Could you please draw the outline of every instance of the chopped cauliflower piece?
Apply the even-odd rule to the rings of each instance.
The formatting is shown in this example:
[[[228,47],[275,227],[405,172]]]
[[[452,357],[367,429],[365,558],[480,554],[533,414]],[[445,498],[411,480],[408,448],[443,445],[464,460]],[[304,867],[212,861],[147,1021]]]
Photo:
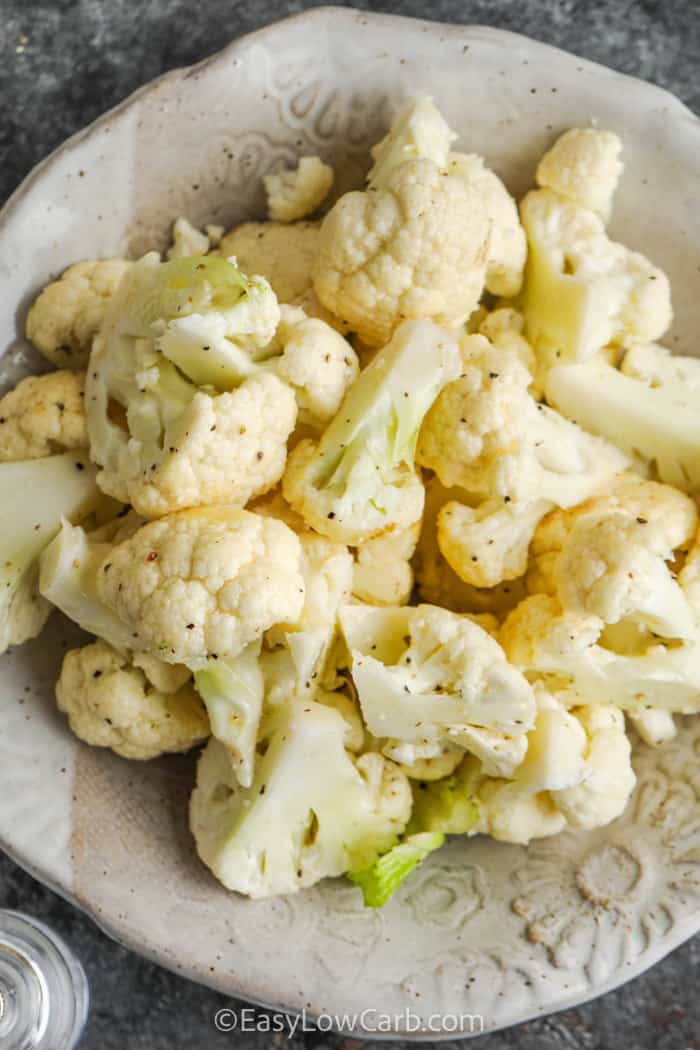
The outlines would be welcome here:
[[[575,714],[585,730],[588,738],[584,774],[579,783],[565,789],[557,791],[552,796],[557,807],[571,827],[589,829],[606,825],[623,813],[636,783],[636,779],[631,762],[631,746],[625,731],[624,715],[616,707],[601,703],[577,708]]]
[[[700,711],[700,640],[667,643],[650,633],[639,633],[637,647],[626,644],[611,648],[615,637],[604,632],[605,624],[600,618],[562,610],[558,599],[544,594],[536,594],[525,599],[509,614],[501,630],[500,642],[510,662],[522,671],[555,682],[558,694],[570,705],[586,704],[590,696],[630,711],[653,707],[676,713],[690,714]]]
[[[379,353],[351,387],[338,412],[317,444],[309,440],[301,441],[290,454],[283,480],[284,497],[315,531],[354,546],[393,529],[406,529],[422,517],[424,490],[414,466],[415,445],[423,418],[442,387],[458,374],[461,366],[457,344],[447,333],[427,320],[402,324],[389,344]]]
[[[467,183],[475,187],[480,196],[481,204],[491,224],[485,285],[487,291],[495,295],[508,297],[516,295],[521,289],[527,253],[527,245],[525,233],[520,223],[517,206],[500,178],[486,166],[483,158],[475,154],[450,153],[447,168],[448,173],[462,176]]]
[[[672,314],[669,282],[665,274],[642,255],[610,240],[598,215],[563,198],[548,188],[528,193],[520,205],[521,218],[528,237],[529,250],[524,293],[525,333],[538,351],[544,353],[552,365],[559,357],[563,361],[581,361],[591,357],[610,344],[627,346],[660,338],[671,324]]]
[[[537,368],[535,351],[524,335],[525,320],[522,314],[518,310],[508,307],[501,307],[485,314],[480,320],[478,326],[478,333],[486,337],[493,346],[500,350],[513,354],[534,378]]]
[[[184,217],[180,217],[173,223],[172,243],[166,254],[168,260],[206,255],[210,248],[210,239],[207,233],[202,232],[196,228]]]
[[[697,395],[700,388],[700,364],[695,359],[671,356],[662,348],[636,348],[627,355],[620,371],[600,358],[573,365],[553,367],[546,378],[546,399],[567,417],[574,418],[589,431],[604,436],[621,448],[638,455],[656,468],[659,479],[695,496],[700,495],[700,417],[697,411]]]
[[[300,615],[304,600],[304,582],[301,570],[301,546],[295,534],[281,522],[227,506],[214,506],[179,512],[143,526],[130,538],[114,547],[108,554],[98,573],[98,595],[133,632],[136,649],[153,652],[168,663],[184,663],[194,669],[206,666],[209,659],[232,659],[274,624],[294,621]]]
[[[536,181],[540,187],[550,189],[573,203],[598,214],[605,224],[609,220],[613,197],[624,167],[621,157],[622,143],[614,132],[590,127],[586,128],[573,128],[562,134],[540,160],[536,174]]]
[[[0,399],[0,462],[24,460],[45,457],[64,450],[83,449],[88,445],[84,399],[85,372],[62,370],[38,376],[28,376]]]
[[[634,712],[627,712],[627,718],[634,727],[644,743],[652,747],[657,747],[674,739],[677,734],[677,728],[674,717],[670,712],[653,708],[645,708]]]
[[[41,553],[59,531],[63,518],[78,521],[90,514],[100,502],[100,495],[95,479],[95,473],[85,452],[67,452],[60,455],[0,464],[0,653],[39,634],[50,614],[51,606],[38,592],[39,560]]]
[[[385,185],[391,174],[405,162],[421,158],[428,158],[441,168],[446,168],[450,146],[457,136],[452,132],[444,118],[429,96],[419,95],[407,103],[396,116],[391,127],[385,136],[371,148],[371,155],[375,163],[369,172],[367,178],[371,185]]]
[[[272,221],[290,223],[307,217],[319,208],[330,192],[334,179],[334,170],[317,156],[302,156],[296,168],[292,170],[284,169],[267,174],[263,178],[267,199],[269,217]]]
[[[361,601],[377,605],[402,605],[408,602],[412,592],[414,579],[411,561],[420,534],[421,522],[419,521],[408,527],[371,539],[356,548],[352,588],[353,595]]]
[[[547,406],[536,402],[527,390],[532,378],[516,356],[493,347],[483,336],[471,336],[470,353],[460,378],[445,387],[428,412],[419,437],[417,463],[434,470],[444,486],[459,486],[476,496],[508,502],[546,500],[561,506],[572,506],[596,492],[629,464],[628,457],[613,446],[589,434]]]
[[[243,789],[237,782],[228,752],[217,740],[211,740],[199,761],[196,786],[190,804],[190,822],[200,857],[226,887],[256,898],[295,891],[312,885],[322,878],[369,866],[377,856],[393,846],[409,819],[412,799],[408,782],[402,773],[383,756],[368,753],[356,760],[344,747],[346,724],[340,713],[322,704],[298,701],[277,709],[268,723],[252,786]]]
[[[231,356],[247,361],[270,341],[279,321],[279,307],[267,283],[249,283],[232,264],[211,256],[200,259],[178,259],[162,265],[154,253],[133,266],[114,299],[94,346],[86,386],[87,415],[92,457],[100,465],[99,483],[105,492],[132,506],[145,517],[154,518],[183,508],[214,503],[244,504],[253,496],[262,494],[280,479],[286,459],[286,441],[297,417],[293,391],[273,374],[253,375],[231,391]],[[195,384],[214,385],[219,375],[224,379],[224,393],[206,392]],[[192,383],[182,373],[197,374]]]
[[[402,771],[411,779],[429,782],[442,779],[453,773],[464,757],[464,749],[448,740],[425,743],[414,743],[389,738],[382,743],[381,750],[383,754],[397,764]]]
[[[527,568],[529,546],[537,525],[552,506],[547,500],[519,501],[506,504],[501,501],[484,501],[476,509],[454,500],[447,502],[440,511],[438,518],[438,541],[440,549],[449,564],[461,579],[475,587],[488,588],[507,580],[514,580],[522,576]]]
[[[267,279],[280,302],[289,304],[308,294],[312,288],[311,272],[318,250],[320,231],[320,223],[304,221],[290,224],[272,222],[258,223],[252,222],[241,224],[224,235],[217,249],[217,253],[225,258],[235,257],[239,268],[246,273],[259,274]]]
[[[499,749],[509,770],[513,767],[508,748],[509,740],[525,735],[534,718],[534,697],[529,683],[507,662],[498,643],[469,618],[433,606],[404,607],[385,609],[357,604],[343,607],[340,613],[341,628],[352,657],[352,674],[368,730],[376,736],[423,745],[452,742],[468,750],[480,745],[478,730],[489,730],[501,738],[490,745],[492,760],[497,765]]]
[[[59,280],[51,283],[40,294],[29,311],[26,324],[26,336],[50,362],[59,368],[80,369],[86,366],[94,337],[102,322],[107,306],[132,263],[123,259],[82,261],[68,268]]]
[[[154,758],[164,753],[188,751],[210,736],[208,719],[200,700],[190,684],[184,684],[175,692],[162,693],[150,683],[142,671],[101,639],[82,648],[70,650],[65,655],[56,688],[58,708],[68,716],[70,728],[80,739],[93,746],[106,747],[125,758],[145,760]]]
[[[674,639],[692,639],[697,634],[696,613],[668,565],[676,549],[687,544],[696,531],[698,516],[693,501],[671,487],[630,476],[623,476],[609,494],[597,496],[569,511],[554,511],[542,524],[533,544],[534,567],[530,582],[542,581],[544,592],[558,596],[564,609],[582,615],[596,615],[607,624],[632,621],[662,637]]]

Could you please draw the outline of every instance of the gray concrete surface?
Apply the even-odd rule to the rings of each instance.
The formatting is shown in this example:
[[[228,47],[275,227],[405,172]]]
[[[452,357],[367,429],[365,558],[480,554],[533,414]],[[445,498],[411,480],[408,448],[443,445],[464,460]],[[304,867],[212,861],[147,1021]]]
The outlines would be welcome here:
[[[235,36],[312,5],[297,0],[52,0],[0,0],[0,203],[39,160],[64,139],[140,85],[164,70],[204,58]],[[216,1032],[213,1021],[216,1010],[229,1005],[221,996],[169,974],[112,943],[88,919],[34,881],[5,858],[0,858],[0,906],[18,908],[41,917],[66,937],[84,962],[92,987],[92,1011],[80,1050],[223,1050],[227,1047],[260,1050],[285,1047],[288,1037],[263,1031],[232,1034]],[[457,22],[479,22],[516,30],[663,85],[700,112],[700,0],[433,0],[385,0],[375,6],[362,0],[353,6]],[[700,939],[696,937],[639,980],[591,1004],[478,1040],[479,1050],[613,1050],[700,1050],[700,1001],[694,984],[700,970]],[[359,1044],[339,1037],[308,1033],[292,1041],[313,1050],[351,1050]]]

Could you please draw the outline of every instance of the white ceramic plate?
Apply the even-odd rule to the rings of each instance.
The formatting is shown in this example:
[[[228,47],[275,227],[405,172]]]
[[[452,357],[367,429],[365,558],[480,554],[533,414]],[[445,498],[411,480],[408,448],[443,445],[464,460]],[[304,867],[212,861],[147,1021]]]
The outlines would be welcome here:
[[[452,1033],[456,1014],[480,1014],[491,1029],[585,1000],[639,973],[700,927],[700,766],[700,721],[689,723],[668,749],[637,754],[639,787],[625,817],[593,834],[568,834],[525,849],[482,840],[455,842],[432,858],[383,911],[363,910],[358,891],[340,879],[296,896],[254,903],[225,892],[196,861],[186,826],[186,801],[192,781],[191,758],[133,764],[77,744],[54,709],[53,683],[72,630],[56,616],[41,639],[0,659],[0,842],[22,865],[83,908],[124,944],[189,977],[250,1000],[318,1014],[363,1011],[365,1031],[377,1026],[372,1010],[417,1015],[424,1031]],[[561,129],[595,120],[624,139],[626,164],[612,231],[649,255],[671,276],[677,318],[672,344],[691,352],[700,326],[700,124],[678,101],[660,90],[515,35],[490,29],[453,27],[329,8],[306,13],[235,42],[209,61],[152,83],[64,146],[32,174],[8,204],[0,220],[0,346],[12,355],[29,300],[52,277],[75,259],[162,247],[173,218],[228,223],[261,213],[260,177],[275,161],[317,151],[342,173],[341,190],[356,182],[395,102],[420,90],[431,93],[461,138],[459,147],[483,153],[517,195],[528,187],[537,157]],[[22,368],[26,359],[22,350],[5,359]],[[397,1033],[420,1037],[399,1019]]]

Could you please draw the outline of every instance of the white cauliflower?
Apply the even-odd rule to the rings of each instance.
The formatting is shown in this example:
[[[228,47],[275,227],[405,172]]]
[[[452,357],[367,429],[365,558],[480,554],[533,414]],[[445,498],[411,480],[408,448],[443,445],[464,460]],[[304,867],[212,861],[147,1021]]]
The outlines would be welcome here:
[[[457,345],[446,332],[426,320],[401,324],[391,342],[379,353],[351,387],[337,414],[317,444],[308,440],[301,441],[290,454],[283,480],[284,497],[312,528],[330,538],[355,545],[394,529],[405,529],[420,519],[423,508],[424,489],[414,467],[415,445],[423,417],[443,386],[459,374],[461,363]]]
[[[247,644],[259,640],[265,630],[278,623],[294,622],[301,612],[304,600],[304,582],[301,570],[301,546],[295,534],[281,522],[232,507],[214,506],[180,512],[143,526],[132,537],[115,546],[107,555],[98,573],[98,596],[133,632],[135,649],[152,652],[170,663],[184,663],[194,669],[205,668],[211,660],[235,658]]]
[[[551,364],[560,358],[564,361],[580,361],[591,357],[610,344],[627,347],[635,343],[655,340],[664,334],[672,320],[670,288],[666,275],[643,256],[608,238],[602,219],[595,213],[569,201],[547,188],[527,194],[520,206],[521,217],[528,239],[529,249],[524,292],[526,335]]]
[[[81,261],[66,270],[60,279],[48,285],[40,294],[29,311],[26,324],[26,336],[50,362],[59,368],[78,369],[86,367],[94,337],[99,329],[109,302],[132,264],[124,259]]]
[[[677,734],[677,728],[674,717],[670,712],[651,708],[646,708],[635,712],[627,712],[627,719],[633,725],[643,742],[651,747],[658,747],[674,738]]]
[[[487,500],[475,508],[456,501],[448,501],[440,511],[438,518],[438,541],[441,552],[462,581],[480,588],[492,587],[504,581],[516,580],[524,574],[527,568],[529,547],[537,525],[552,506],[547,500],[523,500],[507,504],[500,500]]]
[[[161,692],[150,683],[142,671],[102,640],[81,648],[70,650],[65,655],[56,688],[57,707],[68,716],[70,728],[78,737],[90,745],[109,748],[125,758],[145,760],[154,758],[164,753],[188,751],[210,735],[208,719],[200,700],[190,684],[184,684],[175,692]]]
[[[419,99],[400,114],[387,137],[373,149],[375,164],[368,176],[368,190],[345,193],[326,216],[321,227],[318,255],[313,270],[314,288],[322,304],[349,324],[369,347],[383,346],[403,319],[426,318],[448,327],[463,323],[477,304],[483,290],[489,253],[490,223],[478,184],[446,170],[452,133],[428,99]]]
[[[557,596],[563,608],[576,614],[597,616],[607,624],[631,622],[662,637],[674,639],[692,639],[697,633],[695,612],[667,563],[673,560],[675,551],[689,543],[697,528],[697,511],[691,499],[670,487],[631,476],[622,477],[611,493],[596,497],[567,512],[556,511],[543,523],[533,544],[533,572],[531,582],[541,581],[546,592]]]
[[[51,606],[38,592],[38,562],[42,551],[59,531],[63,518],[78,521],[90,514],[100,502],[100,493],[95,480],[95,472],[84,452],[67,452],[61,455],[0,464],[0,612],[0,653],[39,634],[50,614]]]
[[[635,453],[654,466],[661,480],[693,495],[700,495],[700,418],[697,412],[697,398],[700,391],[700,362],[694,358],[675,356],[661,346],[634,346],[625,356],[620,371],[601,358],[569,366],[554,367],[548,374],[546,385],[547,400],[566,416],[575,418],[590,431],[604,436],[620,447]]]
[[[426,744],[393,739],[388,739],[382,743],[381,750],[383,754],[397,764],[402,771],[411,779],[428,782],[439,780],[451,775],[464,759],[464,748],[448,740]]]
[[[414,578],[411,562],[420,533],[421,525],[419,521],[405,529],[392,532],[367,541],[356,548],[353,573],[352,592],[355,597],[368,604],[385,605],[403,605],[408,601],[412,593]]]
[[[482,499],[501,499],[508,503],[527,500],[547,500],[559,506],[572,506],[595,493],[629,464],[628,457],[613,446],[589,434],[548,407],[536,402],[528,391],[531,377],[514,354],[493,347],[483,336],[472,336],[461,378],[446,386],[427,414],[419,437],[417,463],[434,470],[444,486],[459,486]]]
[[[325,877],[368,866],[378,855],[392,846],[410,818],[411,794],[406,778],[393,764],[378,754],[367,754],[356,760],[345,748],[346,723],[339,713],[320,703],[296,702],[276,709],[261,740],[260,755],[251,787],[240,788],[227,751],[218,741],[211,740],[199,761],[196,786],[190,804],[190,822],[199,855],[225,887],[255,898],[298,891]]]
[[[305,218],[319,208],[330,192],[334,179],[334,170],[317,156],[302,156],[299,160],[297,167],[292,170],[283,169],[269,173],[263,177],[267,200],[269,218],[273,221],[288,223]]]
[[[290,224],[273,222],[257,223],[245,223],[234,228],[223,237],[216,252],[226,258],[235,257],[238,265],[243,272],[261,275],[266,278],[281,303],[293,303],[312,290],[312,268],[317,255],[320,235],[320,223],[302,221]]]
[[[343,607],[340,613],[341,628],[352,657],[352,674],[368,730],[375,736],[414,744],[435,745],[437,755],[445,742],[454,743],[483,757],[491,768],[509,775],[524,757],[526,736],[534,718],[534,697],[528,681],[507,663],[499,644],[469,618],[430,606],[385,609],[357,604]]]
[[[573,128],[562,134],[540,160],[536,174],[536,181],[540,187],[550,189],[573,203],[598,214],[605,223],[609,220],[613,197],[624,166],[621,159],[622,143],[614,132],[590,127],[586,128]]]
[[[206,255],[210,248],[210,238],[206,232],[202,232],[196,228],[184,217],[180,217],[173,223],[172,238],[172,243],[166,254],[168,259],[183,258]]]
[[[554,684],[560,697],[571,705],[586,704],[591,696],[603,703],[610,703],[633,712],[649,707],[677,713],[691,714],[700,710],[700,640],[668,643],[652,634],[636,629],[637,645],[631,644],[626,632],[622,643],[614,649],[615,633],[598,617],[565,611],[555,597],[537,593],[525,599],[509,614],[501,630],[500,642],[508,658],[514,666],[531,675],[536,675]]]
[[[156,255],[149,255],[133,266],[115,297],[94,346],[86,383],[87,415],[92,457],[100,468],[98,479],[102,489],[150,519],[183,508],[219,502],[244,505],[251,497],[262,494],[280,479],[286,459],[286,441],[297,419],[293,391],[273,374],[253,375],[237,387],[236,361],[245,363],[270,342],[279,321],[279,307],[267,283],[248,282],[233,265],[215,257],[176,260],[162,265]],[[216,387],[213,393],[199,389],[199,384]],[[225,392],[216,393],[220,380]]]
[[[85,449],[88,444],[84,398],[85,372],[62,370],[39,376],[28,376],[0,399],[0,462],[33,459],[48,456],[63,450]]]
[[[462,490],[444,488],[436,477],[427,481],[424,513],[420,536],[413,564],[417,589],[421,599],[428,604],[441,606],[459,613],[493,613],[503,615],[527,594],[522,580],[507,581],[492,588],[478,588],[464,582],[446,560],[438,545],[437,526],[440,509],[451,500],[468,498]]]
[[[511,307],[501,307],[490,312],[486,313],[479,319],[478,334],[484,335],[495,348],[513,354],[534,378],[537,367],[535,351],[524,335],[525,320],[521,312]],[[465,341],[465,347],[468,355],[470,344]]]
[[[450,153],[447,168],[448,173],[459,175],[479,193],[481,204],[491,224],[485,285],[487,290],[495,295],[508,297],[516,295],[521,289],[527,253],[527,245],[525,233],[520,223],[517,206],[500,178],[486,166],[483,158],[475,154]]]

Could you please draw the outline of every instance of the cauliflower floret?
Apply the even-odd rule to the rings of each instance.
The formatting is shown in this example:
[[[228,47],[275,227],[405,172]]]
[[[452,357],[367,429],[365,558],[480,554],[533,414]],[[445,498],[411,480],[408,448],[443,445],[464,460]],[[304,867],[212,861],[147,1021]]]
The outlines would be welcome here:
[[[478,333],[486,337],[496,349],[508,352],[515,356],[533,377],[536,372],[536,356],[534,350],[524,335],[525,319],[520,311],[507,307],[501,307],[484,315],[478,322]]]
[[[615,635],[604,630],[605,623],[597,616],[587,616],[563,610],[557,598],[538,593],[522,601],[508,616],[501,630],[500,642],[508,658],[514,666],[531,675],[537,675],[555,684],[559,696],[572,705],[589,703],[588,698],[594,695],[600,702],[614,704],[630,712],[652,707],[689,715],[700,710],[700,642],[696,640],[666,644],[652,634],[638,632],[638,645],[630,645],[627,633],[623,637],[624,644],[614,648]]]
[[[547,500],[559,506],[574,506],[600,489],[630,463],[627,457],[613,446],[590,435],[549,408],[534,401],[528,390],[531,375],[513,355],[496,349],[482,336],[471,336],[469,357],[465,362],[461,378],[447,385],[429,410],[421,431],[417,451],[417,462],[435,471],[443,486],[458,486],[485,499],[520,500]]]
[[[206,255],[210,248],[210,239],[207,233],[202,232],[196,228],[184,217],[180,217],[173,223],[172,238],[172,243],[166,254],[168,260],[179,258],[183,258]]]
[[[488,588],[507,580],[515,580],[523,575],[527,568],[529,546],[537,525],[552,505],[545,500],[522,501],[506,504],[496,500],[483,502],[476,509],[455,501],[446,502],[438,515],[438,541],[440,549],[449,564],[461,579],[475,587]]]
[[[211,740],[199,761],[196,787],[191,798],[190,823],[200,857],[227,888],[256,898],[295,891],[310,886],[322,878],[365,867],[394,844],[410,817],[411,791],[405,776],[383,756],[369,753],[356,760],[345,749],[346,722],[340,714],[324,704],[296,702],[276,709],[266,728],[252,786],[243,788],[237,783],[229,755],[219,741]]]
[[[312,290],[311,272],[318,250],[320,231],[320,223],[303,221],[291,224],[271,222],[259,223],[245,223],[234,228],[223,237],[216,252],[225,258],[235,257],[238,265],[243,272],[259,274],[266,278],[281,303],[293,303]]]
[[[315,531],[354,546],[394,529],[406,529],[420,519],[423,508],[424,489],[414,467],[415,444],[424,415],[445,383],[458,376],[461,365],[458,346],[447,333],[428,321],[403,323],[392,340],[361,373],[318,443],[302,440],[290,453],[283,481],[284,497]]]
[[[275,171],[263,177],[267,200],[269,218],[276,222],[290,223],[304,218],[317,210],[330,192],[334,179],[334,170],[317,156],[302,156],[295,169]]]
[[[611,212],[612,200],[624,166],[621,159],[622,143],[614,132],[592,128],[573,128],[562,134],[540,160],[536,174],[536,180],[539,186],[553,191],[577,205],[596,212],[606,224]]]
[[[487,290],[495,295],[508,297],[516,295],[522,286],[527,250],[525,233],[520,223],[517,206],[500,178],[486,166],[483,158],[475,154],[450,153],[446,170],[451,174],[459,175],[476,188],[480,196],[481,204],[491,224],[485,285]]]
[[[287,439],[297,418],[293,391],[275,376],[265,372],[251,376],[235,389],[233,360],[246,362],[270,342],[279,321],[279,307],[267,283],[248,282],[233,265],[216,258],[180,259],[162,265],[154,254],[134,265],[115,298],[94,345],[86,386],[87,415],[92,457],[100,465],[99,483],[104,490],[150,519],[183,508],[219,502],[244,505],[251,497],[264,493],[278,481],[284,469]],[[203,392],[197,385],[216,386],[220,376],[225,393]]]
[[[606,825],[623,813],[636,782],[631,762],[631,746],[625,731],[624,715],[615,707],[603,703],[576,708],[575,714],[586,732],[588,739],[584,773],[579,783],[553,793],[553,801],[571,827],[589,829]]]
[[[454,326],[463,322],[475,307],[483,289],[488,256],[489,224],[477,188],[456,175],[448,175],[429,159],[409,160],[390,172],[385,185],[370,184],[370,191],[345,193],[327,215],[321,227],[318,254],[313,270],[314,289],[324,307],[347,321],[368,346],[380,346],[387,342],[402,319],[429,318],[439,324]]]
[[[521,218],[528,237],[529,250],[524,293],[526,334],[536,349],[553,363],[558,359],[580,361],[591,357],[610,344],[627,346],[660,338],[672,321],[670,287],[666,275],[643,256],[609,239],[600,216],[567,200],[549,189],[530,192],[520,204]]]
[[[233,658],[274,624],[296,621],[304,604],[304,581],[301,569],[301,546],[296,536],[284,523],[232,507],[218,506],[179,512],[143,526],[129,539],[114,547],[108,554],[98,573],[98,596],[132,630],[136,649],[153,652],[169,663],[184,663],[191,667],[206,666],[208,660]]]
[[[402,740],[388,739],[381,746],[382,753],[398,765],[401,770],[411,779],[428,782],[440,780],[452,774],[464,759],[464,748],[445,740],[427,744],[406,742]]]
[[[78,521],[87,516],[99,505],[100,495],[95,479],[95,473],[85,452],[68,452],[60,455],[0,464],[0,653],[39,634],[50,614],[51,607],[38,591],[39,560],[41,553],[59,531],[63,518]]]
[[[420,597],[425,603],[441,606],[459,613],[492,613],[502,616],[521,600],[526,594],[523,580],[508,581],[491,588],[477,588],[461,580],[442,554],[437,541],[437,523],[441,507],[454,498],[467,498],[461,489],[445,489],[436,478],[431,478],[426,485],[425,507],[420,536],[414,559],[414,570],[416,583]]]
[[[633,725],[643,742],[651,747],[658,747],[674,738],[677,734],[677,728],[674,717],[670,712],[652,708],[647,708],[634,712],[627,712],[627,719]]]
[[[660,480],[696,496],[700,493],[700,418],[697,411],[697,396],[700,389],[700,362],[688,357],[673,357],[663,347],[636,347],[625,356],[621,372],[600,358],[574,365],[553,367],[547,376],[546,399],[567,417],[574,418],[589,431],[604,436],[618,446],[640,456],[654,467]]]
[[[487,752],[495,768],[501,759],[507,776],[524,754],[524,746],[514,757],[509,743],[529,731],[534,717],[534,697],[529,683],[507,663],[499,644],[469,618],[433,606],[403,607],[387,609],[359,605],[347,605],[340,610],[341,628],[352,657],[352,674],[368,730],[376,736],[423,746],[451,742],[465,749]],[[486,737],[480,731],[498,735],[498,740]]]
[[[280,347],[281,355],[272,362],[268,360],[262,364],[274,369],[274,373],[294,390],[298,408],[298,422],[318,431],[322,430],[337,413],[346,394],[360,372],[357,355],[348,342],[330,326],[320,319],[307,317],[300,307],[282,306],[280,323],[270,349]]]
[[[681,639],[694,637],[697,631],[694,611],[668,564],[677,548],[688,543],[697,528],[697,512],[693,501],[671,487],[625,475],[610,494],[598,496],[567,512],[556,511],[543,523],[533,546],[535,567],[530,582],[542,581],[545,591],[558,597],[564,609],[578,614],[597,616],[607,624],[633,621],[663,637]]]
[[[28,376],[0,400],[0,462],[33,459],[48,456],[61,450],[84,449],[88,443],[84,399],[85,372],[62,370],[39,376]]]
[[[377,605],[403,605],[409,600],[413,587],[414,578],[411,562],[420,533],[421,525],[419,521],[405,529],[392,532],[370,540],[356,548],[353,573],[352,592],[355,597],[364,602]]]
[[[69,267],[58,281],[51,283],[43,290],[30,309],[26,324],[26,336],[46,358],[57,367],[80,369],[86,366],[93,339],[101,324],[109,302],[132,263],[123,259],[86,260]]]
[[[56,687],[56,694],[59,710],[67,714],[71,730],[81,739],[90,745],[109,748],[125,758],[145,760],[154,758],[164,753],[188,751],[208,737],[210,733],[207,715],[194,689],[187,683],[174,692],[162,692],[149,683],[143,671],[136,667],[101,639],[94,643],[66,653]]]

